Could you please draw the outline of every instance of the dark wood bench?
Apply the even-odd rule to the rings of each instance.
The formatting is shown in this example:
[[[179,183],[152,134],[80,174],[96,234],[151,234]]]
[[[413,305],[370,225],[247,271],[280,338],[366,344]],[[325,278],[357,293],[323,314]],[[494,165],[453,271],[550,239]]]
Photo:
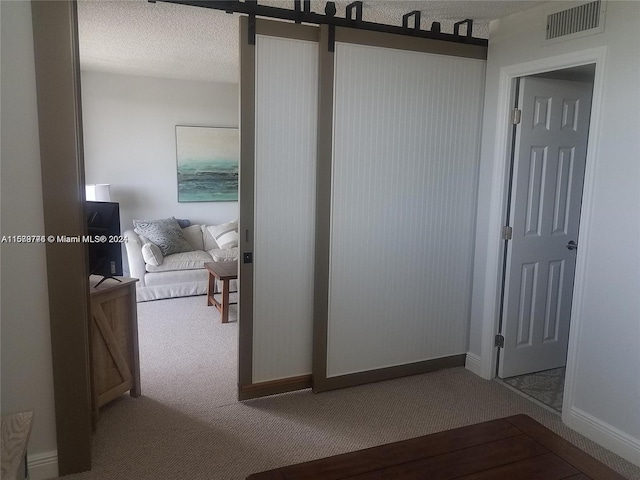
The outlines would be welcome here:
[[[411,479],[439,480],[450,479],[479,480],[557,480],[561,479],[580,480],[625,480],[620,475],[526,415],[517,415],[402,441],[250,475],[247,480],[335,480],[348,478],[353,480],[378,479],[406,480]]]

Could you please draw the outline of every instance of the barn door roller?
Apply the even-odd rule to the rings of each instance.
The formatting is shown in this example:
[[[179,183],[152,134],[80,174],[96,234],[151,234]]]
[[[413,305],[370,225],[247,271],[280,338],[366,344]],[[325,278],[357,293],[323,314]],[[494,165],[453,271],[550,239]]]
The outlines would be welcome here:
[[[358,22],[362,21],[363,1],[356,1],[346,6],[346,17],[351,20]],[[355,9],[355,18],[352,18],[352,13]]]
[[[466,30],[466,35],[468,38],[472,38],[473,19],[467,19],[455,23],[454,26],[454,35],[459,35],[459,30],[461,25],[466,25],[467,29]]]
[[[416,10],[403,15],[402,20],[402,24],[403,28],[409,28],[409,19],[410,17],[414,17],[414,30],[420,30],[421,15],[421,11]]]
[[[297,23],[302,23],[303,12],[305,14],[311,13],[311,9],[310,0],[305,0],[301,2],[301,0],[294,0],[294,10],[299,14],[299,18],[294,21]]]

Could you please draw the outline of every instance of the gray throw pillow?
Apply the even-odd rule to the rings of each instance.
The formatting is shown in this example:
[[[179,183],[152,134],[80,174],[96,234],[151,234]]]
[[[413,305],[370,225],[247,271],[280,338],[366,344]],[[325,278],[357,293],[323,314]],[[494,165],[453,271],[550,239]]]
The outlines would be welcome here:
[[[177,253],[193,251],[193,249],[185,237],[180,226],[174,217],[156,220],[133,220],[134,230],[138,235],[142,235],[158,246],[164,256]]]

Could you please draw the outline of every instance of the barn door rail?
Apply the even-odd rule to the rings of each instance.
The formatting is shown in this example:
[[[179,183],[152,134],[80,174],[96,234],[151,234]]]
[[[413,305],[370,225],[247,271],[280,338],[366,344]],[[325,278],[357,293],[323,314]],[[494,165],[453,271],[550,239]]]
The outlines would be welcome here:
[[[466,19],[454,24],[454,33],[443,33],[439,22],[433,22],[430,30],[422,30],[420,24],[421,11],[412,11],[402,16],[402,26],[391,25],[366,21],[362,19],[363,1],[355,1],[346,6],[345,19],[336,15],[337,11],[335,2],[330,1],[325,4],[325,10],[323,14],[311,11],[311,0],[294,0],[292,9],[264,5],[260,5],[257,0],[220,0],[216,1],[198,0],[148,0],[152,3],[159,1],[170,3],[220,10],[230,14],[235,13],[248,15],[250,18],[261,17],[320,25],[325,24],[331,27],[338,27],[351,28],[424,38],[433,39],[450,42],[482,46],[487,47],[489,42],[485,39],[473,37],[473,20]],[[465,35],[460,35],[460,25],[466,25]],[[414,17],[414,25],[410,27],[408,22],[410,17]],[[255,33],[250,31],[248,35],[255,37]],[[254,38],[249,38],[250,43],[254,44]]]

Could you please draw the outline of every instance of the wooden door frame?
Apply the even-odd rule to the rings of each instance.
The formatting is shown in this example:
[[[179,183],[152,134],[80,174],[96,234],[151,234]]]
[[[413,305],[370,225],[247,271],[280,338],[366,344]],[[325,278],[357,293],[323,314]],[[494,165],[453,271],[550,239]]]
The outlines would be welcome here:
[[[581,249],[577,256],[566,372],[562,419],[568,424],[575,397],[575,380],[578,349],[577,341],[581,327],[581,320],[585,292],[586,252],[588,252],[588,232],[591,227],[591,218],[593,209],[597,159],[605,72],[606,46],[504,67],[500,71],[497,110],[497,117],[491,203],[489,225],[489,232],[500,232],[506,218],[507,195],[509,178],[508,171],[511,149],[510,134],[511,126],[505,119],[509,118],[513,95],[513,83],[516,78],[595,63],[595,70],[582,205],[580,217]],[[482,314],[481,352],[479,369],[474,371],[484,378],[491,379],[496,377],[497,351],[494,342],[498,330],[504,248],[504,241],[492,241],[487,252],[487,265],[485,298],[493,300],[486,302]]]
[[[53,1],[32,1],[32,13],[36,82],[45,235],[56,237],[60,235],[73,236],[86,234],[84,211],[84,175],[77,8],[75,0]],[[91,401],[89,367],[88,324],[89,319],[87,253],[86,244],[47,242],[46,254],[52,353],[58,464],[59,476],[91,470]]]

